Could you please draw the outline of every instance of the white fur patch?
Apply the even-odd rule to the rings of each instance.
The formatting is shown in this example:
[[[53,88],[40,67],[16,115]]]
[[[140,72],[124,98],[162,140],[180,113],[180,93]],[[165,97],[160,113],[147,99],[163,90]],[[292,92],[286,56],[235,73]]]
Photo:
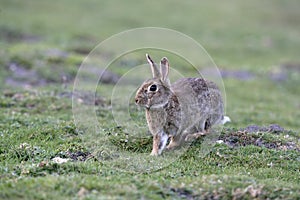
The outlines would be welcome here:
[[[228,123],[226,122],[231,122],[231,120],[228,116],[224,116],[221,122],[223,124]]]
[[[168,139],[168,135],[167,134],[163,134],[161,138],[160,145],[160,147],[158,151],[158,154],[162,154],[160,153],[165,149]]]

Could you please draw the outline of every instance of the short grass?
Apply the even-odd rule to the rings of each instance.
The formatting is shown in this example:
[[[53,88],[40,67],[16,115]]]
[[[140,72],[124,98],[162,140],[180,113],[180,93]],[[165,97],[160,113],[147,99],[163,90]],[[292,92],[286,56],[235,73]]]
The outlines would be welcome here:
[[[0,58],[0,198],[5,199],[207,199],[298,199],[300,191],[300,116],[299,107],[300,62],[299,57],[300,41],[298,1],[257,1],[242,2],[233,0],[224,2],[216,1],[199,2],[195,1],[182,2],[169,0],[161,2],[119,1],[115,0],[109,1],[26,1],[2,0],[0,8]],[[244,72],[250,77],[244,78],[234,73],[223,79],[226,92],[227,114],[232,120],[214,139],[219,141],[207,151],[203,148],[206,138],[193,142],[190,146],[174,152],[168,152],[158,158],[149,157],[151,149],[151,138],[147,131],[143,113],[130,102],[129,111],[115,104],[111,94],[114,89],[114,84],[102,84],[98,86],[95,110],[98,125],[95,131],[75,126],[72,110],[72,94],[79,105],[95,108],[90,95],[77,96],[72,90],[72,82],[82,61],[85,57],[99,42],[116,33],[132,28],[145,26],[156,26],[170,28],[180,31],[192,37],[204,46],[221,70],[225,72]],[[145,51],[129,54],[124,60],[114,62],[113,72],[121,76],[129,70],[131,66],[145,63],[143,56]],[[115,123],[116,116],[129,116],[135,120],[135,127],[126,126],[126,119],[121,127]],[[133,86],[124,84],[118,87],[117,95],[129,96],[127,92]],[[173,66],[184,65],[184,61],[174,57],[171,61]],[[253,132],[242,130],[251,124],[259,128]],[[278,124],[285,129],[278,130],[268,129],[271,124]],[[59,164],[53,161],[55,157],[67,159],[66,163]],[[165,56],[163,52],[154,52],[155,59]],[[85,78],[90,88],[88,73]]]

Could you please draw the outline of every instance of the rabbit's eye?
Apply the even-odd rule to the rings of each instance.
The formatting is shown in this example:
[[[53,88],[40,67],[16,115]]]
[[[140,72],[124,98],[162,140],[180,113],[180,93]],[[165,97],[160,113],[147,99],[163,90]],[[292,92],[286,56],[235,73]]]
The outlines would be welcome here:
[[[152,91],[156,91],[157,90],[157,86],[154,84],[150,86],[149,90]]]

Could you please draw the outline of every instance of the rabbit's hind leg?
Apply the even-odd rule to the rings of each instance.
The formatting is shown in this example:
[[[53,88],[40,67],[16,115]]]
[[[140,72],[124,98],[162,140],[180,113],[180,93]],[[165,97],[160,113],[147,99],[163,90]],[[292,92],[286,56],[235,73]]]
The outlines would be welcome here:
[[[191,134],[190,134],[185,137],[185,141],[188,142],[192,142],[197,139],[203,136],[207,135],[207,131],[203,131],[205,132],[198,132]]]
[[[186,143],[187,142],[191,142],[199,138],[200,137],[204,136],[208,134],[208,130],[210,126],[209,121],[210,120],[202,120],[197,124],[200,124],[196,127],[195,127],[194,131],[191,131],[191,134],[187,134],[185,138]]]
[[[168,149],[166,150],[171,150],[175,149],[181,145],[182,141],[182,136],[180,135],[174,135],[176,136],[171,136],[171,138],[170,142],[166,148]]]

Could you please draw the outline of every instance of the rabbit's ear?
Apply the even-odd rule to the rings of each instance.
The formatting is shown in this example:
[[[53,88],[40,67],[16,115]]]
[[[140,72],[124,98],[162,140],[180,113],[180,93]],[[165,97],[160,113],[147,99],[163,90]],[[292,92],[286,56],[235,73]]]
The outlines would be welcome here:
[[[167,58],[165,56],[160,62],[160,69],[161,77],[162,81],[166,82],[168,81],[169,67],[169,63]]]
[[[153,77],[154,78],[160,78],[161,76],[161,75],[156,64],[155,64],[151,58],[147,53],[146,55],[147,59],[149,64],[150,64]]]

